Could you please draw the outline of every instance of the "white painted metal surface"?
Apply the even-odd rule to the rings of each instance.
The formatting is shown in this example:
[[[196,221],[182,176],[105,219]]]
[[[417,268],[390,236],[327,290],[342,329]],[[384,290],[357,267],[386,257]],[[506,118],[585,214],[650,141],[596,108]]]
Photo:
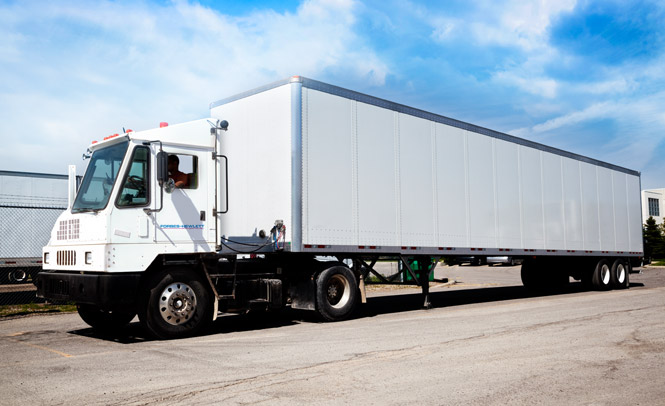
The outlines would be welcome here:
[[[219,137],[218,153],[228,158],[228,185],[225,184],[224,163],[221,159],[218,185],[219,189],[217,207],[221,213],[217,217],[220,237],[233,241],[244,240],[251,236],[256,244],[260,230],[265,231],[268,235],[276,220],[283,220],[287,228],[287,241],[290,241],[292,232],[291,211],[291,118],[291,98],[289,85],[285,85],[211,109],[211,116],[229,121],[229,129]],[[242,250],[251,251],[254,247],[246,247]],[[228,196],[228,208],[225,204]]]
[[[304,154],[303,243],[314,245],[335,245],[445,247],[594,251],[642,251],[639,232],[639,177],[528,147],[322,92],[305,88],[303,92]],[[362,227],[362,233],[354,225],[354,219]]]
[[[352,250],[374,249],[378,252],[468,253],[479,249],[485,253],[513,250],[513,255],[534,252],[556,254],[634,254],[642,252],[639,182],[639,173],[444,118],[306,79],[295,78],[211,105],[211,116],[231,122],[230,130],[221,140],[221,151],[229,157],[229,212],[220,216],[220,228],[227,236],[251,236],[278,217],[291,227],[293,212],[303,225],[290,232],[302,237],[302,246],[294,246],[292,250]],[[303,150],[301,155],[288,150],[295,144]],[[296,175],[302,176],[302,184],[292,185]],[[296,84],[302,86],[302,91],[291,92]],[[300,123],[291,122],[290,117],[299,118]]]

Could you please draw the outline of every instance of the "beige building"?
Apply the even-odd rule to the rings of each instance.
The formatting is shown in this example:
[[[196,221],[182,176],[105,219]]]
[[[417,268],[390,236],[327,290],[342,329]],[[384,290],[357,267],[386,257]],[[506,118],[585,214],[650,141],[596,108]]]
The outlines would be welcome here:
[[[642,190],[642,215],[644,223],[651,215],[656,221],[658,225],[662,224],[665,217],[665,188],[661,189]]]

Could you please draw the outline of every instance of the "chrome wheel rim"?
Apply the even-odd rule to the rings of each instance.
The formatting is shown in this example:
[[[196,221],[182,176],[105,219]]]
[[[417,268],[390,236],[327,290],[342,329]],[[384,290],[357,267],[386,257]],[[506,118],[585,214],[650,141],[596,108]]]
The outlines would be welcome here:
[[[626,273],[625,268],[623,264],[619,264],[617,267],[617,281],[621,284],[623,284],[625,281],[626,277]]]
[[[336,274],[331,277],[326,286],[326,291],[328,303],[334,308],[338,309],[343,307],[350,301],[350,285],[348,280],[341,275]]]
[[[193,290],[189,285],[179,282],[170,284],[166,287],[160,296],[159,307],[160,313],[164,321],[172,325],[179,325],[184,323],[191,319],[196,310],[197,301],[196,296]]]
[[[601,278],[603,285],[608,285],[610,282],[610,269],[608,265],[604,264],[601,268]]]

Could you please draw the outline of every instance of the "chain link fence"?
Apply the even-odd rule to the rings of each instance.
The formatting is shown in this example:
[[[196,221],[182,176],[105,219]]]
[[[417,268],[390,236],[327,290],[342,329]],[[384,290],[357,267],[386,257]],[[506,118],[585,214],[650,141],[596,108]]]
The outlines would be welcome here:
[[[24,196],[15,196],[14,200],[12,195],[0,194],[0,306],[34,303],[40,303],[44,300],[36,297],[36,287],[32,284],[33,278],[42,268],[42,247],[48,243],[51,231],[58,217],[66,208],[67,203],[66,199],[54,198],[34,198],[27,202]]]

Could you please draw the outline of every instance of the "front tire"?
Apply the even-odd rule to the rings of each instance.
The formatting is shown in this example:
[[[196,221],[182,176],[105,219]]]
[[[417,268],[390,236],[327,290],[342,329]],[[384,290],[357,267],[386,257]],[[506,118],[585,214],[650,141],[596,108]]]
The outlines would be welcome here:
[[[212,310],[211,295],[202,279],[194,270],[174,269],[167,269],[156,274],[150,281],[147,288],[143,293],[143,300],[139,307],[139,317],[144,327],[155,337],[161,339],[167,339],[184,337],[196,334],[203,330],[212,321]]]
[[[359,295],[359,291],[355,277],[349,268],[342,266],[334,266],[323,271],[319,274],[316,283],[316,310],[323,319],[327,321],[337,321],[346,319],[353,313],[357,306]]]

